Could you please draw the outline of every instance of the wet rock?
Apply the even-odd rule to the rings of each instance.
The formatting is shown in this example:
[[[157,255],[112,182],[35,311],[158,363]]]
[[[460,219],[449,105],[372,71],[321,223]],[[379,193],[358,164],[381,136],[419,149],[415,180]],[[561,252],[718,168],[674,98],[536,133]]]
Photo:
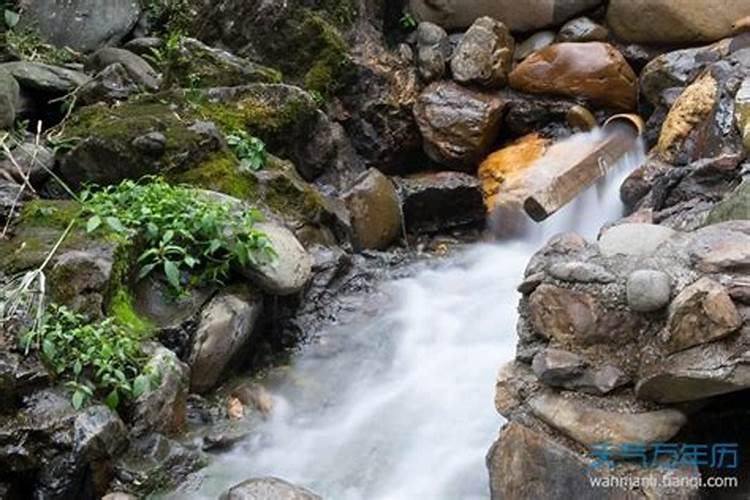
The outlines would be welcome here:
[[[144,59],[128,50],[110,47],[106,47],[95,51],[86,61],[84,68],[89,73],[98,73],[113,64],[120,64],[126,71],[130,78],[140,86],[143,90],[154,91],[158,89],[160,85],[160,78],[157,72]]]
[[[733,220],[750,220],[750,182],[745,181],[723,200],[712,209],[707,218],[706,223],[710,225]]]
[[[20,107],[20,86],[16,80],[9,71],[0,70],[0,128],[5,129],[12,128],[16,118],[16,114]]]
[[[264,263],[252,269],[243,270],[244,273],[266,292],[273,295],[290,295],[300,292],[310,279],[312,272],[312,259],[293,233],[284,227],[274,224],[265,222],[256,224],[256,228],[266,234],[276,254],[275,258],[270,262]]]
[[[501,21],[512,31],[527,32],[550,26],[559,25],[578,14],[600,4],[599,0],[533,0],[520,4],[511,0],[499,0],[491,2],[480,0],[450,0],[439,2],[428,0],[410,0],[409,5],[410,10],[421,20],[433,22],[451,30],[466,28],[480,17],[487,16]]]
[[[735,270],[744,270],[750,267],[750,222],[742,221],[731,221],[705,227],[693,233],[687,247],[691,260],[698,270],[709,273],[716,272],[725,272]]]
[[[604,284],[614,282],[617,277],[601,266],[595,264],[584,262],[559,262],[551,265],[548,269],[548,273],[553,277],[562,281],[584,283],[599,283]]]
[[[609,36],[608,30],[603,26],[594,22],[589,17],[581,17],[572,20],[563,25],[557,35],[556,41],[561,42],[606,42]]]
[[[510,74],[510,83],[511,87],[522,92],[559,95],[585,99],[596,105],[610,108],[628,110],[636,109],[637,77],[620,53],[611,45],[599,42],[587,43],[560,43],[549,46],[532,54],[521,62]]]
[[[501,367],[497,376],[495,388],[495,407],[498,413],[506,418],[510,418],[512,413],[521,406],[523,402],[531,391],[536,389],[538,385],[534,374],[527,364],[524,364],[517,361],[511,361]]]
[[[163,491],[175,486],[185,479],[189,474],[206,465],[206,459],[200,451],[182,445],[159,434],[149,434],[149,435],[131,440],[129,448],[114,465],[115,480],[112,485],[112,489],[135,494],[140,497],[148,495],[156,491]]]
[[[111,473],[112,463],[127,446],[127,428],[116,413],[103,405],[89,407],[77,416],[73,425],[74,442],[73,446],[75,454],[84,457],[89,466],[89,480],[95,493],[100,495],[107,491],[110,482],[112,478]]]
[[[671,278],[665,273],[661,271],[644,269],[635,271],[628,276],[626,288],[628,306],[635,311],[642,312],[652,312],[660,310],[670,303],[671,291]]]
[[[537,333],[548,339],[554,339],[563,343],[576,339],[583,342],[591,341],[596,335],[597,320],[599,315],[599,306],[594,298],[582,292],[557,287],[552,285],[542,284],[531,294],[529,301],[530,319]]]
[[[558,349],[547,348],[535,356],[532,363],[532,369],[539,379],[546,384],[552,386],[558,386],[574,378],[580,376],[587,364],[583,358],[571,352]]]
[[[355,243],[358,248],[365,249],[385,249],[397,239],[401,233],[402,226],[400,201],[393,183],[384,175],[375,169],[370,169],[360,177],[356,184],[344,195],[351,217]]]
[[[514,61],[521,61],[533,53],[546,47],[554,43],[556,35],[554,31],[541,31],[530,36],[522,42],[516,44],[514,55]]]
[[[306,489],[292,484],[277,478],[259,478],[257,479],[249,479],[232,487],[220,496],[220,500],[263,500],[267,499],[282,500],[321,500],[321,497]]]
[[[501,87],[506,85],[509,73],[512,67],[515,42],[508,29],[503,23],[488,17],[483,17],[476,20],[462,38],[451,59],[451,67],[454,80],[464,84],[476,84],[491,87]]]
[[[599,250],[603,256],[625,255],[642,256],[653,254],[663,243],[677,233],[673,230],[667,227],[650,224],[636,223],[626,223],[617,225],[606,230],[601,236],[598,242]]]
[[[53,95],[65,95],[86,83],[90,79],[86,74],[65,68],[42,63],[25,61],[19,61],[0,64],[0,70],[4,70],[11,74],[18,82],[21,88]]]
[[[434,23],[424,22],[418,25],[417,30],[417,65],[420,76],[425,82],[431,82],[440,79],[444,75],[447,61],[450,55],[450,46],[447,34],[444,29]]]
[[[263,308],[263,301],[261,296],[245,286],[235,286],[222,291],[203,308],[194,337],[190,356],[188,362],[191,368],[190,391],[201,394],[208,391],[219,383],[232,361],[236,361],[243,351],[247,348]]]
[[[538,133],[547,138],[566,137],[570,135],[570,128],[567,124],[568,115],[572,107],[578,104],[574,99],[568,98],[540,95],[529,95],[509,89],[503,89],[500,94],[506,101],[505,114],[502,125],[502,130],[513,136],[521,136],[533,133]]]
[[[706,72],[693,83],[685,89],[675,101],[663,123],[657,146],[660,157],[665,161],[674,163],[678,158],[678,154],[685,155],[689,153],[684,146],[690,135],[697,126],[706,122],[713,111],[719,97],[718,84],[712,73]]]
[[[704,277],[681,291],[670,306],[669,317],[667,325],[668,347],[670,352],[680,351],[696,345],[717,340],[737,330],[742,324],[742,320],[736,308],[726,290],[718,283],[708,277]]]
[[[147,344],[144,350],[150,358],[144,369],[147,373],[158,373],[160,379],[159,386],[154,388],[138,397],[134,402],[131,420],[133,434],[138,435],[153,431],[168,434],[176,433],[185,427],[187,396],[190,376],[188,366],[177,358],[174,353],[158,344]]]
[[[489,155],[480,165],[478,175],[482,182],[482,187],[488,212],[499,206],[508,207],[521,207],[529,191],[528,175],[532,175],[530,167],[543,156],[550,142],[536,134],[530,134],[523,137],[512,144]]]
[[[750,153],[750,78],[746,78],[743,82],[738,91],[735,98],[735,117],[738,129],[743,139],[743,143],[746,151]]]
[[[413,234],[439,232],[458,227],[479,224],[485,220],[485,211],[480,183],[477,179],[469,175],[455,172],[442,172],[433,174],[421,174],[406,178],[395,178],[402,202],[405,230]]]
[[[82,105],[86,105],[100,103],[112,103],[125,100],[141,92],[141,88],[131,77],[125,67],[118,63],[109,66],[97,74],[83,86],[81,88],[77,95],[79,101]]]
[[[137,496],[122,492],[113,492],[106,495],[102,497],[102,500],[138,500]]]
[[[612,0],[607,11],[607,22],[617,38],[630,42],[653,44],[676,44],[714,41],[729,36],[732,31],[732,26],[735,21],[750,14],[750,6],[742,0],[730,0],[722,4],[722,9],[718,12],[711,4],[698,0]]]
[[[590,448],[599,443],[607,443],[615,445],[638,443],[646,445],[665,442],[672,438],[688,420],[679,410],[669,409],[638,413],[623,413],[600,409],[580,401],[548,393],[534,397],[528,401],[528,406],[534,415],[572,439]]]
[[[504,104],[503,100],[495,96],[466,88],[451,82],[438,82],[429,86],[420,96],[414,109],[414,113],[423,137],[425,151],[430,158],[442,165],[458,168],[468,171],[475,171],[478,163],[494,141],[499,130]]]
[[[32,142],[26,142],[18,145],[10,151],[11,152],[15,165],[8,156],[0,161],[0,175],[13,177],[17,182],[23,182],[23,177],[28,177],[31,184],[36,187],[41,186],[49,177],[54,165],[54,154],[49,148],[43,145]],[[20,167],[23,176],[18,171]]]
[[[729,46],[728,41],[723,41],[709,46],[670,51],[655,58],[644,67],[640,77],[640,95],[653,106],[665,105],[670,106],[683,89],[689,85],[710,65],[728,54]]]
[[[270,416],[274,407],[274,402],[272,394],[263,385],[256,383],[241,383],[232,389],[231,393],[233,397],[237,398],[242,404],[253,408],[265,417]]]
[[[534,273],[524,278],[517,288],[517,291],[525,295],[529,295],[531,293],[543,282],[546,275],[544,272],[537,272],[539,273]]]
[[[113,0],[103,4],[96,0],[76,0],[61,2],[54,0],[22,0],[21,5],[23,9],[22,24],[38,31],[49,43],[61,47],[68,46],[78,51],[89,52],[105,45],[117,45],[131,30],[135,25],[141,12],[139,3],[132,0]]]

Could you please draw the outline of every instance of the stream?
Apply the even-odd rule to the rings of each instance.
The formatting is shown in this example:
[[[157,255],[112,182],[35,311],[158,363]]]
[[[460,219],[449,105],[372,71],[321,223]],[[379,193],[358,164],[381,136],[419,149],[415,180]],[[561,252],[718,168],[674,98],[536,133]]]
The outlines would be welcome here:
[[[503,421],[493,406],[495,377],[499,368],[515,356],[518,293],[516,289],[529,258],[551,235],[572,230],[594,239],[603,224],[623,215],[618,190],[624,177],[644,160],[642,146],[613,166],[607,178],[578,197],[576,201],[539,226],[529,222],[525,237],[509,241],[475,244],[436,264],[416,270],[412,276],[382,285],[383,300],[370,300],[354,320],[319,332],[319,340],[303,348],[286,371],[263,382],[274,396],[274,413],[258,430],[231,450],[215,456],[211,465],[203,471],[203,481],[198,491],[180,497],[196,500],[214,499],[227,488],[248,478],[274,476],[307,488],[330,500],[470,500],[490,498],[485,456]],[[589,146],[601,137],[597,132],[571,138]],[[321,356],[319,342],[333,348],[335,353]]]

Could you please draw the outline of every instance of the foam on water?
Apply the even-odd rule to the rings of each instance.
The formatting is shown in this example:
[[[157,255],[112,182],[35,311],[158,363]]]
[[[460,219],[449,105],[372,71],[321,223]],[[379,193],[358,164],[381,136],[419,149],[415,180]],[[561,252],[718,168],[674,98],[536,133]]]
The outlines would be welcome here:
[[[330,344],[341,346],[333,357],[322,357],[307,348],[296,358],[288,374],[270,387],[276,401],[273,416],[259,431],[230,452],[220,455],[205,472],[206,480],[194,499],[215,499],[221,490],[250,477],[275,476],[309,488],[329,500],[446,500],[490,498],[484,457],[503,421],[494,410],[494,382],[498,368],[515,356],[517,287],[530,256],[552,235],[571,230],[593,238],[602,225],[622,215],[618,189],[625,175],[644,160],[642,147],[613,166],[608,177],[540,226],[530,223],[524,239],[474,246],[445,265],[386,285],[391,304],[379,313],[322,333]],[[601,136],[596,132],[575,137],[584,146],[594,144]]]

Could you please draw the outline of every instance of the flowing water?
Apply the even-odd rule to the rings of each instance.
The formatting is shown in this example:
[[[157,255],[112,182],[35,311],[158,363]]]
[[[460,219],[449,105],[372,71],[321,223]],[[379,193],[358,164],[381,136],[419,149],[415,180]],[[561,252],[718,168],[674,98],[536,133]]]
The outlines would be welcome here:
[[[334,355],[321,356],[319,346],[304,348],[285,375],[267,382],[276,402],[273,415],[257,432],[226,454],[219,455],[206,471],[201,489],[189,498],[214,500],[223,489],[249,478],[275,476],[308,488],[331,500],[449,500],[490,498],[484,457],[503,421],[494,410],[494,381],[498,368],[515,356],[517,287],[530,256],[553,234],[572,230],[593,238],[603,224],[621,216],[618,188],[625,175],[644,159],[641,147],[614,166],[607,178],[541,225],[531,226],[522,239],[477,245],[431,269],[419,271],[414,277],[385,284],[382,291],[389,298],[383,305],[374,299],[355,321],[320,332],[320,339],[327,345],[336,347]],[[599,139],[598,132],[574,138],[586,147]]]

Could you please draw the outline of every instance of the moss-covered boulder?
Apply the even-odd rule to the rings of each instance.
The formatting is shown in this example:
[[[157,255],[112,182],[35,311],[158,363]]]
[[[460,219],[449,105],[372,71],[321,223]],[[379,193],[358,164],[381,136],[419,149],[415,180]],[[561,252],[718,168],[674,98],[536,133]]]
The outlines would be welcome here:
[[[178,53],[171,61],[165,61],[160,69],[164,72],[167,86],[175,85],[185,88],[234,86],[252,83],[280,83],[282,79],[281,73],[274,69],[237,56],[221,49],[211,47],[194,38],[185,38],[181,41]]]
[[[318,108],[313,97],[299,87],[281,84],[251,84],[246,86],[213,88],[206,91],[202,100],[195,107],[195,113],[201,119],[213,122],[226,134],[236,130],[244,130],[264,141],[272,153],[291,160],[296,164],[301,175],[310,181],[322,174],[335,154],[335,148],[330,121]]]
[[[65,305],[94,319],[113,313],[121,314],[129,325],[136,316],[131,316],[127,306],[128,287],[135,243],[131,241],[87,234],[81,222],[75,223],[81,208],[76,202],[53,200],[36,200],[26,204],[19,219],[18,230],[11,239],[0,241],[0,269],[11,276],[39,268],[57,245],[57,248],[45,268],[47,299],[51,302]],[[67,236],[62,239],[69,226]]]
[[[113,184],[127,178],[136,179],[146,175],[187,170],[203,161],[214,152],[223,148],[223,143],[218,133],[203,124],[196,124],[196,118],[188,112],[155,97],[129,101],[115,107],[100,105],[89,106],[77,110],[66,124],[62,138],[63,143],[71,146],[59,155],[60,170],[63,180],[75,189],[86,183],[105,185]]]
[[[707,225],[734,220],[750,220],[750,182],[745,181],[737,189],[711,210],[707,219]]]
[[[353,0],[320,0],[311,2],[307,0],[294,0],[287,2],[277,2],[271,7],[259,2],[248,2],[244,0],[222,0],[206,5],[195,21],[194,30],[200,39],[221,43],[242,55],[280,69],[287,80],[302,85],[308,90],[317,92],[324,96],[333,95],[343,87],[351,76],[352,65],[347,43],[342,35],[352,24],[356,16],[356,8]]]

